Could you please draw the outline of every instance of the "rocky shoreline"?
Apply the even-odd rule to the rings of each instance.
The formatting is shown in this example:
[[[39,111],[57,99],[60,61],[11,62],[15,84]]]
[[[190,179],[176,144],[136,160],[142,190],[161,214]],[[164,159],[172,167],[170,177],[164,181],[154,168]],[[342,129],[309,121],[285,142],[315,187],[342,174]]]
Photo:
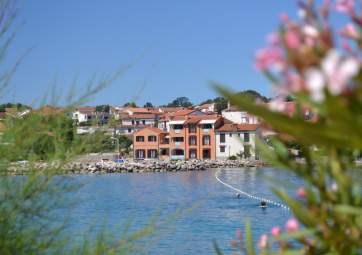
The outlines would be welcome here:
[[[69,163],[65,165],[63,173],[70,174],[95,174],[118,173],[140,173],[163,172],[197,171],[201,171],[213,168],[230,168],[253,167],[261,167],[265,165],[262,161],[252,160],[204,160],[172,161],[150,160],[146,160],[142,161],[127,161],[124,163],[116,163],[112,161],[96,162],[80,162],[78,161]],[[10,174],[15,175],[21,175],[26,174],[28,168],[26,163],[18,164],[12,166],[8,169]],[[48,167],[47,163],[36,163],[35,168],[41,169],[45,169]]]
[[[100,173],[132,173],[155,172],[167,172],[190,171],[199,171],[206,170],[212,168],[219,168],[224,167],[228,168],[251,167],[260,167],[264,165],[261,161],[249,160],[199,160],[177,161],[148,161],[131,162],[121,163],[108,162],[86,163],[71,163],[69,170],[70,171],[75,174]]]

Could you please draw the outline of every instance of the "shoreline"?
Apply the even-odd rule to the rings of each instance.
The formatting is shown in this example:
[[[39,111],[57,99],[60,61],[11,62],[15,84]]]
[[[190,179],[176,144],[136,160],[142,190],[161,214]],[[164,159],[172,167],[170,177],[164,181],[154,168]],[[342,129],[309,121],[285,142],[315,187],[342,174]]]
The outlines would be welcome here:
[[[267,165],[259,160],[224,160],[218,159],[216,160],[179,160],[175,161],[153,160],[147,160],[134,162],[132,161],[127,161],[124,163],[116,163],[112,161],[96,162],[88,161],[84,162],[84,160],[78,161],[76,160],[72,162],[65,164],[64,169],[58,172],[64,174],[97,174],[120,173],[150,173],[173,172],[203,171],[208,169],[223,168],[241,168],[262,167]],[[29,170],[27,163],[20,163],[14,164],[8,168],[9,175],[26,175]],[[49,165],[48,163],[39,162],[34,165],[35,169],[39,169],[39,171],[46,169]],[[55,163],[52,167],[56,167]]]
[[[111,173],[146,173],[169,172],[203,171],[208,169],[225,167],[230,168],[253,167],[261,167],[266,165],[263,162],[254,160],[190,160],[184,161],[180,160],[176,161],[148,160],[143,161],[122,163],[108,162],[86,163],[71,163],[69,170],[72,174],[87,174],[89,173],[94,174],[98,173],[102,174]]]

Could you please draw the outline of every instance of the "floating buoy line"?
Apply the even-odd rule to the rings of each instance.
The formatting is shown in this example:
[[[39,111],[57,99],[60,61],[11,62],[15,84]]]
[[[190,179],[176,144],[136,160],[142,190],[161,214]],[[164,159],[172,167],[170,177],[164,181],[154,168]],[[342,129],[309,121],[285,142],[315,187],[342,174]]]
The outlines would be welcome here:
[[[219,178],[219,174],[222,169],[220,169],[215,172],[215,176],[216,180],[225,186],[245,196],[258,201],[264,201],[268,203],[282,208],[287,210],[291,210],[290,209],[289,207],[285,205],[266,198],[262,197],[255,196],[239,189],[238,189],[227,183],[226,183]]]

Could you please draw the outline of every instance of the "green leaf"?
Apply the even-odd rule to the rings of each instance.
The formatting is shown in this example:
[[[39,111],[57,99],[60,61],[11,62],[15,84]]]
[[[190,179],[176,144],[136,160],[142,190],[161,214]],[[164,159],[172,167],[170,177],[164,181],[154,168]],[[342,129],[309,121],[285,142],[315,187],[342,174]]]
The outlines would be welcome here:
[[[362,215],[362,208],[360,207],[356,207],[348,205],[337,205],[333,207],[333,210],[340,213],[356,215]]]
[[[211,241],[213,242],[213,247],[217,255],[223,255],[223,254],[218,245],[216,241],[216,240]]]
[[[273,188],[272,190],[283,200],[288,204],[295,215],[300,222],[309,227],[313,227],[317,224],[317,220],[312,217],[309,212],[305,207],[294,200],[286,193],[282,191],[277,190]]]
[[[253,243],[253,239],[252,234],[250,220],[247,220],[245,227],[246,241],[246,246],[247,254],[250,255],[256,255]]]

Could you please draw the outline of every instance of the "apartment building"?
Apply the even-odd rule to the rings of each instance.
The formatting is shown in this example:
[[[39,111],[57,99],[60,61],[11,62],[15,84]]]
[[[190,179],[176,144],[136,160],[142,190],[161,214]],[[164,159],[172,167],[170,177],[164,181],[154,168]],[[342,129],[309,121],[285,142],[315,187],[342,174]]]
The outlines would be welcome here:
[[[134,132],[134,141],[133,145],[134,149],[134,159],[153,159],[164,158],[160,154],[162,147],[163,143],[165,140],[168,134],[157,128],[153,127],[146,127],[141,130]]]
[[[142,138],[137,138],[137,136],[145,136],[147,135],[139,135],[147,131],[148,128],[142,129],[134,134],[134,143],[135,159],[142,159],[143,153],[147,153],[143,150],[154,149],[158,148],[158,154],[157,158],[177,160],[200,159],[216,159],[216,129],[223,125],[223,118],[215,114],[209,115],[204,113],[200,114],[198,112],[193,115],[177,116],[169,121],[169,131],[153,128],[151,132],[159,132],[159,137],[157,141],[147,145],[147,142],[141,143],[137,139],[142,140]],[[145,158],[154,158],[147,155]],[[152,148],[146,147],[152,145]]]
[[[221,159],[225,159],[231,156],[235,156],[247,158],[258,158],[257,152],[255,148],[256,137],[258,137],[261,132],[259,124],[238,124],[230,122],[225,123],[216,130],[216,158]]]

